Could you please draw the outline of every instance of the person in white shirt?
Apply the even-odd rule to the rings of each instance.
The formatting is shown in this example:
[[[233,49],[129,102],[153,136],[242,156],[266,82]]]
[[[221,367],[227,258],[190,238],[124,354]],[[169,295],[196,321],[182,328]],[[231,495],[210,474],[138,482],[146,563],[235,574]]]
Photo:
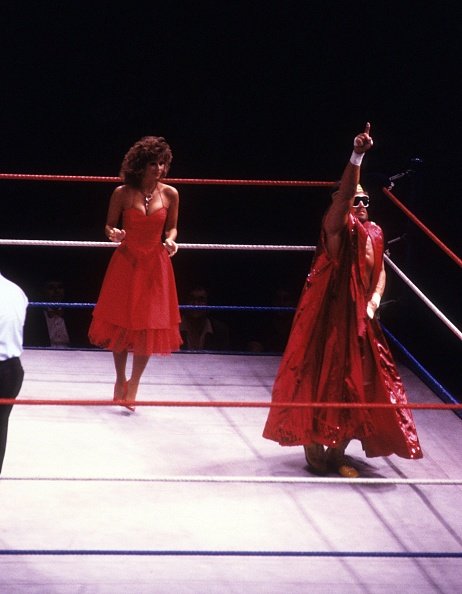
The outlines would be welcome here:
[[[24,373],[20,358],[23,347],[23,330],[28,302],[26,295],[20,287],[7,279],[0,274],[0,399],[15,399],[19,393],[24,377]],[[0,404],[0,474],[1,472],[6,448],[9,418],[13,405]]]

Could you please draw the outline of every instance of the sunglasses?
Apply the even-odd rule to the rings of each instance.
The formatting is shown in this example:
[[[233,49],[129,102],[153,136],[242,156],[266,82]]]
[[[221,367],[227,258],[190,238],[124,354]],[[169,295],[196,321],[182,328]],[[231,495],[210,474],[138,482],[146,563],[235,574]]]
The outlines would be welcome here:
[[[354,197],[353,207],[357,207],[362,203],[365,208],[368,208],[369,206],[370,201],[368,196],[363,195],[359,195]]]

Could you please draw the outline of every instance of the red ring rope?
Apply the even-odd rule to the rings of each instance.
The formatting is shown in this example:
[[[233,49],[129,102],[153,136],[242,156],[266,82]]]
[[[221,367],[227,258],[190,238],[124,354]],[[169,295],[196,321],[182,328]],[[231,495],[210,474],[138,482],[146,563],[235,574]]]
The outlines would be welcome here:
[[[111,406],[118,405],[170,407],[196,407],[200,408],[207,407],[250,408],[360,408],[405,409],[462,410],[462,404],[426,403],[358,403],[336,402],[313,402],[305,403],[283,402],[262,402],[224,401],[138,401],[116,400],[79,400],[71,399],[67,400],[59,399],[54,400],[48,399],[21,399],[16,400],[10,399],[0,399],[0,405],[68,405]]]
[[[294,187],[332,187],[338,182],[315,181],[271,180],[240,180],[185,178],[165,178],[166,182],[180,185],[185,184],[208,185],[227,185],[279,187],[285,186]],[[90,182],[119,183],[122,181],[120,177],[108,176],[77,176],[65,175],[0,173],[0,180],[58,181],[65,182]],[[408,209],[384,186],[383,192],[416,224],[452,259],[462,268],[462,260],[454,253],[440,240]]]
[[[180,178],[165,178],[164,181],[168,183],[180,184],[213,185],[237,185],[260,186],[285,186],[308,187],[333,187],[337,182],[319,181],[304,181],[282,180],[250,180],[236,179],[238,180],[216,179]],[[61,175],[35,174],[24,174],[0,173],[0,179],[11,180],[44,181],[75,182],[108,182],[119,183],[122,181],[120,177],[104,176],[83,176]]]
[[[454,253],[432,232],[428,228],[406,207],[397,199],[392,192],[387,189],[388,188],[383,187],[382,189],[386,196],[390,198],[396,206],[397,206],[419,227],[424,231],[429,238],[453,260],[457,263],[459,267],[462,267],[462,260]]]

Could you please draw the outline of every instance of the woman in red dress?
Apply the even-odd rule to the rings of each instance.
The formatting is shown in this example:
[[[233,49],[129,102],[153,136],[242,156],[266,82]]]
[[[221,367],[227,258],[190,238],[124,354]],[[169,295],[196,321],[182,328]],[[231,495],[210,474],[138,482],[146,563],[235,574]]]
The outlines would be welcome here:
[[[89,331],[90,342],[113,352],[116,375],[113,399],[134,402],[141,377],[151,354],[166,355],[179,349],[181,342],[179,330],[180,318],[174,274],[170,258],[176,254],[178,247],[176,243],[179,198],[177,190],[161,181],[168,171],[172,158],[170,147],[163,137],[147,136],[136,142],[129,150],[123,159],[120,174],[124,184],[115,189],[110,199],[105,232],[109,240],[120,243],[113,254],[107,269]],[[127,381],[126,370],[128,352],[134,353],[131,376]],[[127,408],[134,410],[133,406],[128,403]],[[122,228],[118,227],[122,218]]]

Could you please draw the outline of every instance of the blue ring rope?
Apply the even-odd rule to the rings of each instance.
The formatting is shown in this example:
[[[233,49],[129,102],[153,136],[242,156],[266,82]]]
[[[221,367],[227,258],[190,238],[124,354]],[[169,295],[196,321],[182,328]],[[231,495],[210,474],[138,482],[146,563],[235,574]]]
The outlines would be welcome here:
[[[295,311],[294,307],[259,306],[242,306],[222,305],[218,306],[208,305],[179,305],[180,310],[219,310],[228,311],[232,310],[241,311]],[[96,303],[64,302],[30,302],[28,306],[36,308],[62,308],[67,309],[74,308],[79,309],[95,307]]]
[[[460,404],[460,402],[445,389],[423,366],[420,362],[415,359],[412,355],[398,340],[388,329],[382,325],[382,328],[387,338],[401,353],[404,357],[410,369],[415,372],[418,377],[444,402],[450,404]],[[453,412],[462,419],[462,411],[454,410]]]
[[[386,327],[382,323],[382,328],[386,336],[389,340],[401,353],[405,358],[409,366],[424,383],[439,397],[446,403],[459,404],[459,401],[446,390],[411,354]],[[221,305],[217,306],[205,305],[180,305],[179,310],[205,310],[238,311],[295,311],[296,308],[292,307],[258,306],[231,306]],[[93,308],[96,303],[62,302],[30,302],[29,306],[33,307],[66,308]],[[454,411],[456,415],[462,418],[462,411]]]

